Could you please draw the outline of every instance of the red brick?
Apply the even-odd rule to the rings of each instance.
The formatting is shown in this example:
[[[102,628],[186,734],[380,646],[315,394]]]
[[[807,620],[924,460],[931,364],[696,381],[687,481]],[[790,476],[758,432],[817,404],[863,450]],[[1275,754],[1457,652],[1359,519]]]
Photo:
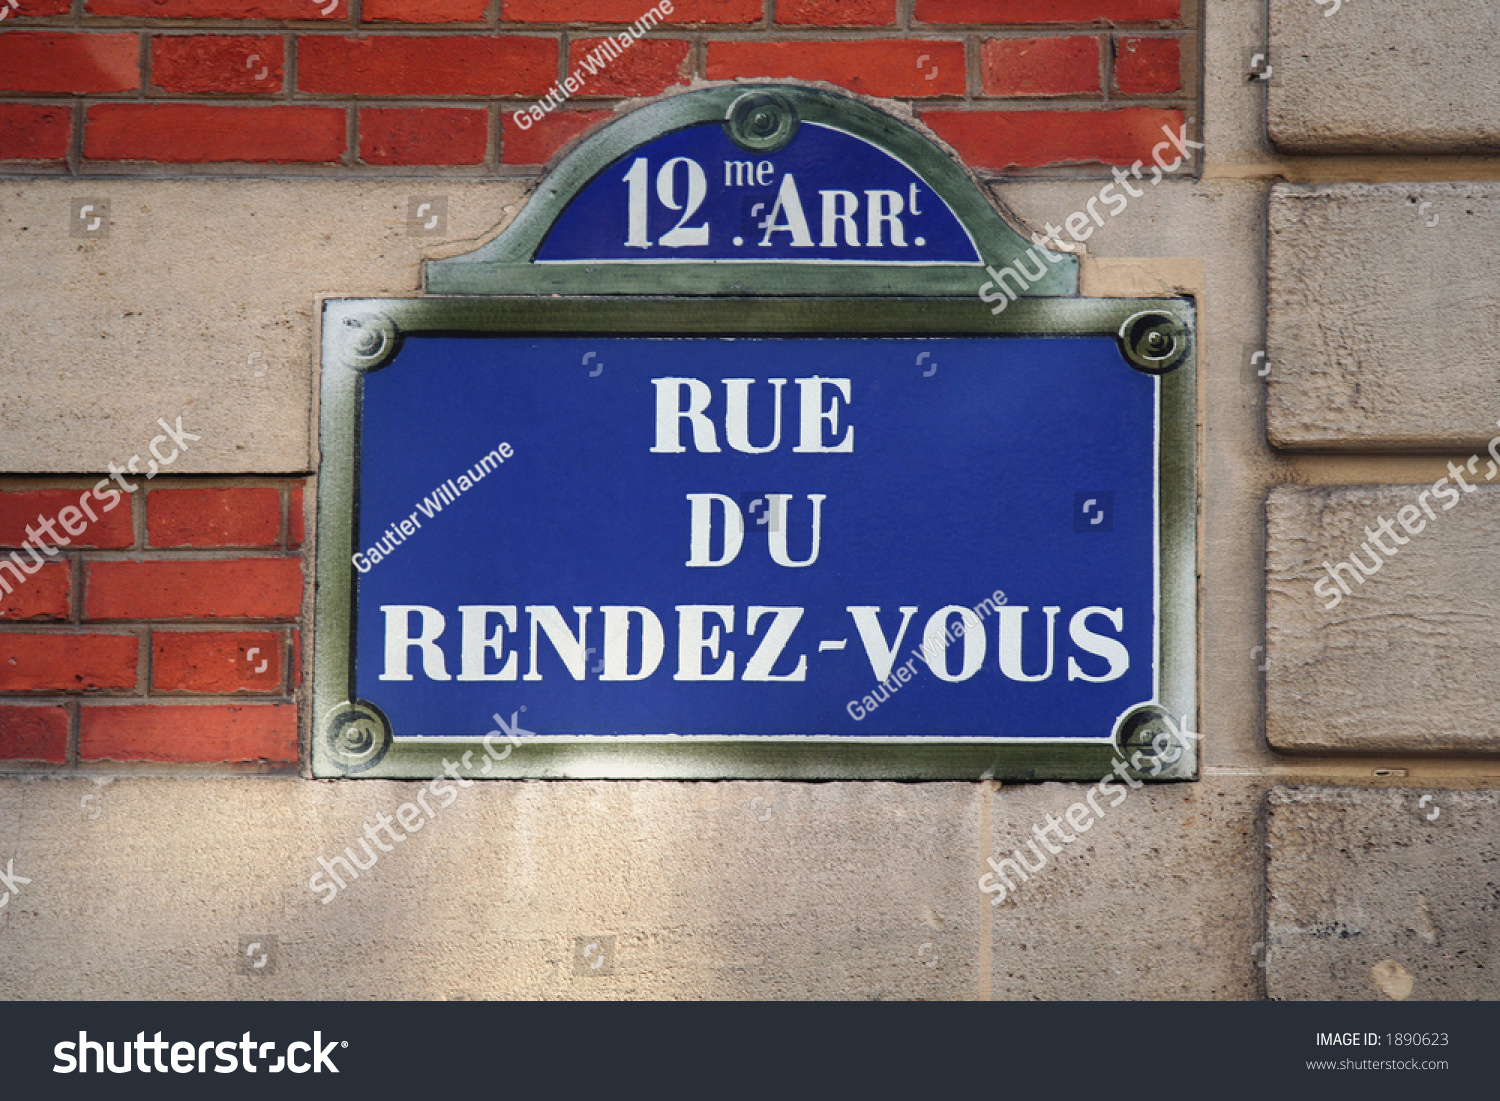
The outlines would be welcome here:
[[[653,5],[642,0],[502,0],[501,13],[502,20],[519,22],[632,24],[641,19]],[[671,13],[663,13],[662,23],[740,24],[757,23],[764,17],[762,0],[673,0]]]
[[[302,574],[300,558],[260,558],[230,560],[161,560],[142,562],[92,562],[87,565],[85,615],[92,619],[162,619],[195,618],[293,619],[301,612]]]
[[[982,49],[982,86],[985,94],[1001,96],[1080,95],[1101,93],[1101,61],[1100,40],[1091,36],[995,39],[984,42]]]
[[[274,488],[225,488],[221,489],[161,489],[150,492],[146,502],[148,544],[155,547],[206,546],[266,547],[277,546],[280,540],[280,492]]]
[[[17,571],[10,554],[0,558],[0,619],[13,621],[30,620],[67,619],[70,614],[70,591],[71,565],[66,561],[53,561],[44,565],[22,584],[16,577]],[[28,565],[34,564],[26,552],[10,552],[18,555]]]
[[[177,632],[155,631],[152,640],[152,669],[151,686],[153,691],[182,691],[227,694],[238,692],[275,692],[280,688],[285,642],[280,632]]]
[[[17,19],[46,17],[71,13],[72,0],[19,0],[19,7],[12,10],[11,18]]]
[[[1132,23],[1176,20],[1180,13],[1180,0],[916,0],[914,19],[923,23],[968,25],[975,24],[1092,23]]]
[[[89,15],[185,19],[200,18],[204,19],[311,20],[348,20],[350,16],[350,0],[338,0],[335,7],[325,13],[326,0],[86,0],[85,12]]]
[[[962,94],[965,89],[965,50],[961,42],[877,40],[848,42],[712,42],[708,44],[707,80],[725,80],[741,77],[775,77],[825,81],[868,95],[913,97]]]
[[[80,710],[80,760],[150,761],[155,762],[296,762],[298,754],[298,708],[292,704],[251,704],[232,706],[143,704],[118,706],[85,706]]]
[[[501,161],[506,164],[533,165],[545,164],[560,149],[589,128],[612,117],[614,112],[603,110],[586,111],[556,111],[548,113],[543,120],[523,129],[516,121],[516,114],[508,112],[502,115],[502,138]]]
[[[0,691],[75,691],[91,689],[134,689],[138,682],[139,640],[136,635],[9,633],[0,633]]]
[[[21,104],[0,104],[0,161],[14,161],[25,160],[37,161],[62,160],[67,155],[71,134],[71,108],[66,106],[41,106]]]
[[[168,93],[270,93],[281,91],[283,75],[283,41],[278,36],[191,35],[153,37],[151,47],[151,78],[154,85]]]
[[[298,89],[308,93],[402,96],[463,95],[541,95],[556,81],[559,47],[555,40],[544,38],[476,36],[385,36],[354,38],[335,36],[301,36],[298,43]]]
[[[604,42],[602,38],[576,40],[570,46],[571,73],[584,81],[574,98],[644,96],[657,94],[674,85],[687,83],[690,77],[687,71],[690,45],[685,40],[645,39],[635,43],[614,61],[601,53],[602,68],[595,74],[590,76],[581,61]]]
[[[393,165],[454,165],[483,163],[488,148],[489,114],[488,109],[434,108],[389,109],[361,108],[359,115],[361,161],[370,164]]]
[[[1128,37],[1117,39],[1115,47],[1115,87],[1123,94],[1157,94],[1178,92],[1182,87],[1179,43],[1177,39]]]
[[[490,0],[364,0],[361,10],[361,21],[388,21],[412,23],[479,22],[484,20]]]
[[[41,31],[10,31],[0,35],[0,91],[74,94],[134,91],[139,85],[139,44],[137,35]]]
[[[1113,165],[1131,165],[1137,158],[1150,163],[1152,147],[1165,139],[1164,125],[1179,133],[1182,122],[1181,111],[1139,107],[1108,111],[930,111],[922,113],[922,120],[955,148],[964,162],[976,169],[1002,171],[1016,167],[1033,167],[1056,164],[1094,162]]]
[[[305,106],[246,107],[209,105],[178,105],[104,104],[88,108],[84,152],[87,158],[103,160],[134,160],[173,163],[255,162],[264,163],[326,163],[338,161],[345,148],[345,111],[340,108]]]
[[[288,522],[289,534],[289,545],[294,548],[302,546],[305,540],[304,485],[300,482],[290,487],[290,494]]]
[[[52,763],[67,763],[68,717],[66,708],[53,705],[41,706],[0,706],[0,759],[42,761]]]
[[[895,23],[897,14],[895,0],[777,0],[774,19],[778,24],[833,26],[858,26],[891,25]]]
[[[54,489],[0,492],[0,547],[18,547],[29,538],[26,533],[27,526],[35,527],[40,519],[54,519],[53,530],[61,533],[71,547],[118,549],[130,547],[134,543],[129,495],[114,489],[111,484],[103,496],[114,490],[118,498],[108,512],[100,497],[89,489]],[[97,520],[90,523],[87,513],[79,507],[80,498],[86,498]],[[45,542],[57,546],[62,541],[42,533]],[[74,528],[82,528],[76,534],[61,523],[64,518]],[[67,517],[61,517],[64,509],[70,510]]]

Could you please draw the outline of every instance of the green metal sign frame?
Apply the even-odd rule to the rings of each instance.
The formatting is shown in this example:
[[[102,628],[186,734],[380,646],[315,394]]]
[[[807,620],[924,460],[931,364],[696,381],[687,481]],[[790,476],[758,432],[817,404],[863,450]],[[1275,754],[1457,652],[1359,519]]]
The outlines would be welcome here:
[[[504,234],[469,254],[426,263],[425,289],[428,294],[644,294],[818,295],[974,296],[985,263],[1001,269],[1019,258],[1033,243],[986,199],[977,181],[934,142],[908,124],[852,98],[792,85],[735,85],[684,93],[642,107],[607,125],[560,160]],[[911,167],[955,213],[979,248],[982,264],[925,265],[919,273],[891,264],[842,265],[833,273],[815,264],[682,263],[649,267],[609,262],[581,266],[536,264],[532,260],[554,221],[591,180],[632,151],[665,134],[705,123],[720,122],[748,153],[773,149],[775,138],[757,140],[755,133],[786,133],[789,117],[803,122],[827,124],[868,142]],[[1040,297],[1078,294],[1078,258],[1066,254],[1023,293]]]
[[[427,298],[328,300],[323,303],[314,670],[310,764],[315,777],[430,778],[467,752],[483,754],[482,737],[400,738],[375,705],[351,698],[361,376],[390,362],[407,334],[797,335],[838,336],[1111,336],[1129,365],[1160,377],[1157,699],[1121,719],[1112,742],[979,743],[972,740],[824,737],[538,737],[486,768],[484,778],[598,778],[848,780],[1097,780],[1121,755],[1145,764],[1125,771],[1146,780],[1192,780],[1198,775],[1197,710],[1197,407],[1195,308],[1190,298],[1078,298],[1076,257],[1052,269],[1046,295],[1022,296],[995,315],[975,296],[983,265],[930,266],[919,269],[730,264],[543,266],[531,261],[551,222],[597,173],[664,131],[713,119],[773,130],[781,110],[821,118],[882,145],[917,170],[963,220],[988,264],[1002,266],[1030,246],[950,157],[915,129],[854,100],[793,86],[738,87],[690,92],[641,108],[604,128],[565,157],[505,234],[467,256],[427,263]]]

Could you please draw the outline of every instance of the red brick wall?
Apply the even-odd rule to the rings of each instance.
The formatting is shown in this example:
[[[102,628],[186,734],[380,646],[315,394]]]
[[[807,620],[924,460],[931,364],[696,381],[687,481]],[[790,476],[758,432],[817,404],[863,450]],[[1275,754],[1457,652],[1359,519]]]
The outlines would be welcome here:
[[[794,77],[906,101],[977,170],[1000,172],[1063,164],[1124,163],[1146,157],[1160,127],[1196,113],[1196,0],[677,0],[664,22],[597,75],[568,104],[526,132],[513,125],[512,113],[542,96],[607,34],[618,34],[652,7],[653,0],[20,0],[0,25],[0,160],[15,170],[132,172],[153,165],[297,165],[376,174],[427,166],[485,174],[531,171],[625,97],[649,96],[699,80]]]
[[[293,699],[300,682],[300,621],[303,593],[303,487],[301,479],[163,480],[136,483],[137,492],[92,491],[96,480],[0,480],[0,760],[86,766],[96,762],[208,762],[293,767],[298,758],[298,709]],[[54,554],[37,556],[16,548],[31,540],[30,528]],[[35,573],[14,569],[14,554]]]

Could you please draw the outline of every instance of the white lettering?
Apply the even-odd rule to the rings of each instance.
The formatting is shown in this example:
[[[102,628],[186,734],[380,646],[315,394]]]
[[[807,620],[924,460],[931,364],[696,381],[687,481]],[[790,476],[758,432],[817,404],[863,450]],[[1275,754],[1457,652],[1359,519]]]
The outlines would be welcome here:
[[[773,208],[765,224],[765,232],[759,244],[763,247],[772,244],[771,235],[777,231],[791,232],[793,247],[813,247],[813,241],[808,227],[792,173],[787,173],[783,177]],[[778,215],[784,215],[785,221],[778,223]]]
[[[787,540],[791,494],[767,494],[770,505],[770,528],[768,534],[768,548],[773,561],[784,567],[806,567],[815,563],[819,555],[821,528],[821,504],[826,498],[826,494],[808,494],[813,510],[811,549],[808,557],[801,561],[794,561],[788,556]]]
[[[505,630],[516,631],[517,606],[469,605],[458,607],[462,616],[461,631],[461,671],[458,681],[477,681],[516,680],[517,657],[514,651],[507,656],[504,651]],[[493,653],[497,661],[503,662],[496,673],[485,673],[486,651]],[[498,615],[502,620],[496,625],[494,635],[486,635],[489,615]]]
[[[822,199],[822,234],[820,246],[826,248],[837,247],[838,224],[843,224],[845,244],[856,247],[860,245],[859,233],[855,218],[858,208],[858,198],[853,192],[844,190],[826,190],[819,193]]]
[[[748,427],[749,413],[749,388],[756,380],[745,378],[723,379],[726,389],[725,435],[727,444],[733,449],[748,454],[763,454],[776,450],[780,443],[782,412],[782,389],[787,380],[783,378],[774,378],[767,380],[773,387],[773,432],[770,444],[763,447],[755,447],[750,443]]]
[[[786,674],[773,674],[772,669],[804,613],[802,607],[780,607],[750,606],[747,610],[746,632],[750,637],[755,635],[757,622],[766,612],[775,615],[762,642],[747,661],[741,679],[745,681],[768,681],[785,682],[806,680],[807,656],[801,654],[794,670]]]
[[[719,453],[714,424],[704,413],[711,401],[711,392],[707,384],[700,380],[691,378],[659,378],[651,380],[656,389],[656,430],[655,445],[650,449],[651,453],[682,453],[686,451],[680,440],[681,420],[686,418],[691,422],[695,449],[701,452]],[[689,397],[687,408],[681,407],[681,393],[686,387]]]
[[[929,619],[924,630],[923,649],[929,669],[940,679],[952,683],[964,681],[976,674],[982,665],[987,645],[980,618],[970,609],[957,605],[949,605],[935,612]],[[949,642],[947,624],[949,615],[958,614],[961,622],[953,633],[962,638],[963,648],[961,668],[955,675],[947,670],[947,650]]]
[[[1024,671],[1022,656],[1022,642],[1024,615],[1029,610],[1029,606],[1005,606],[998,609],[999,621],[999,663],[1002,673],[1012,680],[1024,682],[1036,682],[1048,679],[1053,672],[1055,635],[1055,619],[1061,607],[1049,606],[1042,609],[1047,618],[1047,655],[1045,671],[1036,675],[1027,675]]]
[[[1081,679],[1092,684],[1112,681],[1125,673],[1129,667],[1129,652],[1122,642],[1117,639],[1101,635],[1089,629],[1086,620],[1092,615],[1103,615],[1119,633],[1123,630],[1123,609],[1094,606],[1081,609],[1071,619],[1069,629],[1071,640],[1085,653],[1104,658],[1109,666],[1104,674],[1096,676],[1087,674],[1071,656],[1068,660],[1068,680]]]
[[[659,618],[648,608],[637,606],[601,606],[604,622],[603,670],[599,680],[608,681],[631,681],[644,680],[657,670],[664,652],[664,631]],[[631,618],[634,614],[641,619],[642,659],[640,670],[635,674],[628,673],[628,655]]]
[[[712,658],[719,658],[721,647],[720,627],[716,624],[708,636],[704,636],[704,617],[709,614],[717,617],[723,622],[725,635],[733,631],[735,608],[727,605],[677,605],[679,616],[679,668],[673,680],[688,681],[732,681],[734,677],[734,651],[725,649],[720,667],[709,674],[703,671],[703,654],[706,649]]]
[[[853,425],[849,426],[842,440],[831,446],[824,444],[823,421],[827,422],[829,432],[836,434],[838,430],[839,411],[838,397],[834,397],[825,409],[823,403],[823,386],[833,386],[846,404],[851,404],[851,383],[849,379],[828,378],[814,376],[796,380],[800,390],[800,441],[793,451],[799,453],[845,453],[853,451]]]
[[[445,667],[444,654],[435,642],[445,628],[445,618],[436,608],[420,605],[384,605],[379,608],[385,615],[385,669],[378,679],[384,681],[410,681],[414,679],[408,671],[409,648],[415,646],[421,649],[423,673],[431,680],[445,681],[451,679]],[[409,633],[409,617],[412,612],[419,613],[421,620],[420,634],[414,639]]]
[[[876,680],[881,683],[889,679],[895,656],[900,648],[911,618],[919,609],[915,606],[903,606],[899,609],[903,617],[894,641],[887,645],[878,617],[881,609],[877,606],[848,606],[847,610],[853,618],[871,665]]]
[[[692,567],[717,567],[727,565],[735,559],[743,542],[745,526],[742,512],[736,502],[724,495],[711,493],[686,494],[691,506],[690,523],[690,556],[685,565]],[[724,521],[723,557],[715,561],[711,556],[712,516],[715,501],[720,505]]]
[[[898,247],[906,247],[903,226],[899,219],[904,207],[903,197],[898,192],[886,190],[867,190],[867,244],[871,247],[882,247],[882,225],[889,225],[892,245]]]
[[[575,637],[555,605],[540,606],[527,606],[526,611],[530,619],[530,668],[522,679],[528,681],[544,679],[538,671],[539,651],[539,629],[546,634],[574,680],[584,680],[587,672],[586,629],[587,617],[592,610],[592,606],[573,606],[578,618],[578,629]]]

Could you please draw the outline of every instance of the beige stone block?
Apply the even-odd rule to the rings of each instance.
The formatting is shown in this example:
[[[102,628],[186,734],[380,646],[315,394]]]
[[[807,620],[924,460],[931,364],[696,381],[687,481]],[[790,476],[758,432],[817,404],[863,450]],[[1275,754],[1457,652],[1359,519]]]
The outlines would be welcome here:
[[[1500,15],[1486,0],[1434,0],[1417,8],[1397,3],[1364,3],[1342,0],[1269,0],[1270,52],[1275,71],[1269,87],[1268,124],[1271,141],[1283,150],[1309,153],[1395,151],[1414,153],[1465,152],[1500,149],[1500,90],[1494,58],[1500,50]]]
[[[1270,199],[1267,346],[1271,365],[1266,411],[1268,439],[1279,447],[1317,449],[1450,449],[1482,447],[1495,434],[1500,402],[1493,383],[1500,371],[1500,290],[1492,276],[1500,260],[1500,184],[1276,185]]]
[[[99,473],[138,454],[144,473],[158,417],[202,437],[167,469],[170,474],[306,472],[315,464],[310,449],[317,354],[317,296],[413,295],[418,291],[422,257],[465,250],[515,213],[524,184],[444,180],[255,180],[41,179],[0,185],[0,257],[4,258],[5,337],[0,344],[0,473]],[[414,196],[447,196],[447,220],[438,236],[408,232],[409,199]],[[108,234],[97,238],[71,236],[75,200],[109,200]]]
[[[977,790],[975,785],[537,782],[476,782],[444,810],[433,796],[434,819],[391,848],[326,904],[308,885],[318,861],[352,846],[363,862],[362,829],[415,797],[418,784],[377,781],[314,782],[298,779],[133,779],[98,786],[87,780],[0,781],[0,856],[33,881],[0,914],[0,996],[7,998],[387,998],[973,998],[977,955]],[[275,969],[251,973],[238,958],[244,938],[276,938]],[[609,967],[577,967],[582,946],[613,937]]]
[[[1268,801],[1266,884],[1266,988],[1271,998],[1318,1000],[1493,1000],[1500,996],[1500,928],[1495,921],[1495,866],[1500,860],[1500,792],[1307,787],[1272,789]]]
[[[1079,822],[1093,821],[1082,833],[1067,825],[1068,807],[1085,800],[1093,785],[1053,783],[1002,788],[993,795],[993,853],[996,861],[1020,848],[1033,868],[1039,855],[1026,847],[1052,815],[1075,840],[1067,843],[1055,829],[1049,836],[1057,855],[1037,841],[1047,863],[1003,895],[993,910],[992,993],[996,1000],[1067,999],[1252,999],[1260,996],[1258,807],[1261,795],[1251,781],[1217,777],[1195,783],[1142,786],[1112,808],[1113,793],[1096,797],[1103,817],[1073,812]]]
[[[1266,620],[1266,735],[1273,747],[1294,753],[1375,753],[1488,754],[1500,752],[1500,714],[1496,710],[1494,655],[1500,643],[1500,563],[1493,550],[1500,521],[1500,470],[1487,456],[1463,474],[1472,491],[1462,493],[1449,478],[1440,499],[1429,486],[1276,487],[1267,501]],[[1388,557],[1371,543],[1367,528],[1396,553]],[[1367,575],[1347,564],[1354,555],[1374,572]],[[1382,516],[1406,545],[1380,529]],[[1343,586],[1332,580],[1323,563],[1334,566]]]

